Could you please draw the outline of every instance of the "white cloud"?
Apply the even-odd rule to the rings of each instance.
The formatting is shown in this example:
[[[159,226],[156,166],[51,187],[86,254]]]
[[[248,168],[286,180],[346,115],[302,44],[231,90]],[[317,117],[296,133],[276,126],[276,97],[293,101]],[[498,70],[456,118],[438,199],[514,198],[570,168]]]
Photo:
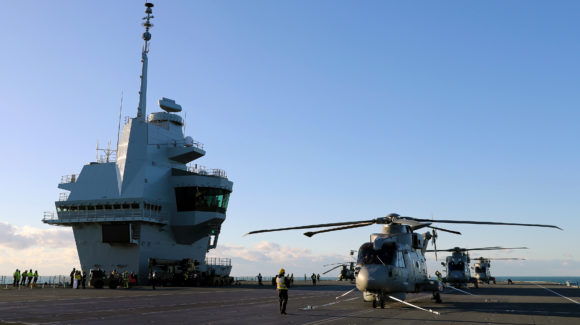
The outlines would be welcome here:
[[[237,276],[249,276],[261,273],[265,275],[276,274],[279,268],[285,268],[288,273],[303,274],[319,273],[321,274],[329,268],[322,265],[346,261],[348,256],[337,254],[315,254],[310,249],[287,246],[265,241],[263,241],[249,248],[247,247],[222,244],[216,249],[211,251],[209,255],[213,256],[226,257],[232,258],[232,275]],[[338,274],[338,271],[333,271],[326,276],[334,276]]]
[[[0,255],[0,274],[11,275],[16,268],[21,270],[26,269],[33,269],[38,270],[41,275],[48,275],[67,274],[69,269],[73,267],[78,267],[78,256],[72,230],[68,228],[43,229],[27,226],[19,227],[6,223],[0,223],[0,250],[3,252]]]

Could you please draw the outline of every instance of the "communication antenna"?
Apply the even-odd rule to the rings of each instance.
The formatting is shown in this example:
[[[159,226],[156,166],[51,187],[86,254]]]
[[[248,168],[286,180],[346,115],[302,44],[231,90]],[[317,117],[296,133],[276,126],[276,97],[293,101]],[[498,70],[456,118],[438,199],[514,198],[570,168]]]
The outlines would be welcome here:
[[[148,58],[147,54],[149,51],[149,42],[151,38],[151,34],[149,30],[153,25],[149,20],[155,17],[152,14],[152,9],[154,6],[154,4],[147,2],[145,4],[146,8],[145,13],[148,15],[142,18],[142,19],[146,21],[142,24],[145,28],[145,32],[141,35],[144,41],[142,52],[142,64],[141,85],[139,93],[140,94],[138,110],[137,117],[143,121],[145,121],[146,111],[146,100],[147,78],[147,74]]]
[[[123,98],[123,92],[122,90],[121,97],[120,110],[118,124],[118,129],[116,151],[118,155],[118,149],[120,134],[120,128],[122,112]]]
[[[113,153],[117,152],[111,149],[111,142],[109,139],[108,143],[107,148],[101,148],[100,149],[98,139],[97,141],[96,156],[96,160],[98,163],[102,163],[103,159],[99,156],[99,152],[101,151],[105,154],[105,158],[104,162],[108,163],[111,162],[111,157]],[[116,155],[115,158],[116,160]]]
[[[187,112],[184,113],[183,128],[183,133],[185,136],[186,127],[187,123],[186,125],[187,117]]]

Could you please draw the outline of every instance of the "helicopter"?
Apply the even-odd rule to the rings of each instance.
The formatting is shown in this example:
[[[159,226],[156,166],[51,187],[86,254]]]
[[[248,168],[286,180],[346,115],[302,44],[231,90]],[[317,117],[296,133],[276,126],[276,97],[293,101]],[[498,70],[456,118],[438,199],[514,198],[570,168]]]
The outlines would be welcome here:
[[[328,223],[251,231],[245,235],[289,230],[319,228],[326,228],[320,230],[304,232],[305,236],[311,237],[317,234],[368,226],[375,224],[383,225],[382,233],[374,233],[370,235],[370,241],[362,244],[359,250],[355,272],[356,288],[363,293],[363,301],[372,302],[375,309],[379,305],[383,309],[388,298],[411,305],[408,302],[404,302],[407,293],[426,291],[431,291],[436,302],[441,303],[440,291],[443,289],[441,283],[437,280],[430,279],[427,273],[425,254],[429,240],[434,237],[430,231],[420,234],[414,232],[422,227],[457,234],[462,234],[456,231],[433,226],[434,223],[470,224],[485,225],[506,225],[561,228],[551,225],[459,220],[438,220],[403,217],[395,213],[391,213],[384,217],[366,220]]]
[[[523,258],[489,258],[479,257],[474,259],[475,263],[474,264],[474,276],[477,281],[488,284],[492,281],[496,285],[496,277],[491,276],[490,272],[491,260],[526,260]]]
[[[446,257],[446,262],[441,263],[446,269],[446,277],[443,278],[443,282],[449,283],[455,287],[466,287],[468,283],[472,283],[476,289],[478,286],[478,282],[477,278],[471,276],[469,265],[471,261],[469,254],[469,251],[490,250],[522,249],[527,249],[527,247],[523,247],[505,248],[496,246],[494,247],[472,248],[471,249],[456,247],[449,249],[440,250],[438,251],[452,252],[452,255]],[[426,252],[437,252],[437,250],[426,250]]]
[[[324,266],[337,265],[330,269],[324,272],[323,274],[326,274],[340,267],[342,267],[342,268],[338,277],[339,282],[340,281],[345,280],[349,280],[354,281],[355,279],[354,272],[355,274],[355,270],[354,263],[356,262],[348,262],[343,263],[337,263],[324,265]]]
[[[354,281],[355,279],[354,273],[355,271],[354,265],[355,263],[352,259],[353,255],[358,251],[355,250],[350,250],[351,261],[349,262],[342,262],[323,265],[323,267],[331,266],[332,265],[336,265],[336,266],[324,272],[323,274],[326,274],[340,267],[342,267],[342,268],[338,277],[338,281],[346,280],[344,281],[349,280]]]

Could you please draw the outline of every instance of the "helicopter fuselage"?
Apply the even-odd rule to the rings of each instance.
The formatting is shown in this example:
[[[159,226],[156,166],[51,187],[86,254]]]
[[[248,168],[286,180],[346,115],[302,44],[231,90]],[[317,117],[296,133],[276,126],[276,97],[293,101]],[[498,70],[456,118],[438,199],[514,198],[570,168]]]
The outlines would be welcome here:
[[[474,265],[474,276],[477,280],[481,282],[487,283],[489,284],[492,280],[495,284],[495,278],[491,276],[490,269],[490,264],[491,264],[489,259],[479,259]]]
[[[378,297],[382,299],[389,294],[403,300],[408,292],[431,291],[440,291],[440,281],[428,279],[424,251],[431,236],[428,232],[424,234],[413,233],[408,226],[392,224],[384,227],[382,233],[376,233],[371,235],[370,241],[360,247],[355,273],[357,289],[363,292],[366,301],[372,301]]]

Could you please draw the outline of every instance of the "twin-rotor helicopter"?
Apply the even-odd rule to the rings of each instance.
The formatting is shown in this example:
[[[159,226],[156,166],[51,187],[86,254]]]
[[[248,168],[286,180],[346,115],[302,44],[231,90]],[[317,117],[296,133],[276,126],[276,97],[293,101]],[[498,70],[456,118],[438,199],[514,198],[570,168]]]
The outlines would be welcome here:
[[[320,228],[326,229],[304,232],[309,237],[322,233],[362,227],[377,224],[383,225],[382,233],[371,233],[369,242],[362,243],[358,251],[358,256],[354,274],[357,289],[363,292],[364,301],[373,303],[373,307],[379,306],[383,309],[388,298],[402,303],[408,293],[427,291],[432,292],[436,302],[441,302],[440,292],[443,285],[437,280],[430,279],[427,273],[425,254],[429,240],[433,238],[434,231],[421,234],[414,232],[422,228],[428,228],[458,234],[459,232],[434,226],[431,224],[438,223],[488,225],[503,225],[560,228],[552,225],[460,220],[438,220],[403,217],[391,212],[385,217],[367,220],[340,222],[251,231],[247,234],[254,234],[290,230]]]

